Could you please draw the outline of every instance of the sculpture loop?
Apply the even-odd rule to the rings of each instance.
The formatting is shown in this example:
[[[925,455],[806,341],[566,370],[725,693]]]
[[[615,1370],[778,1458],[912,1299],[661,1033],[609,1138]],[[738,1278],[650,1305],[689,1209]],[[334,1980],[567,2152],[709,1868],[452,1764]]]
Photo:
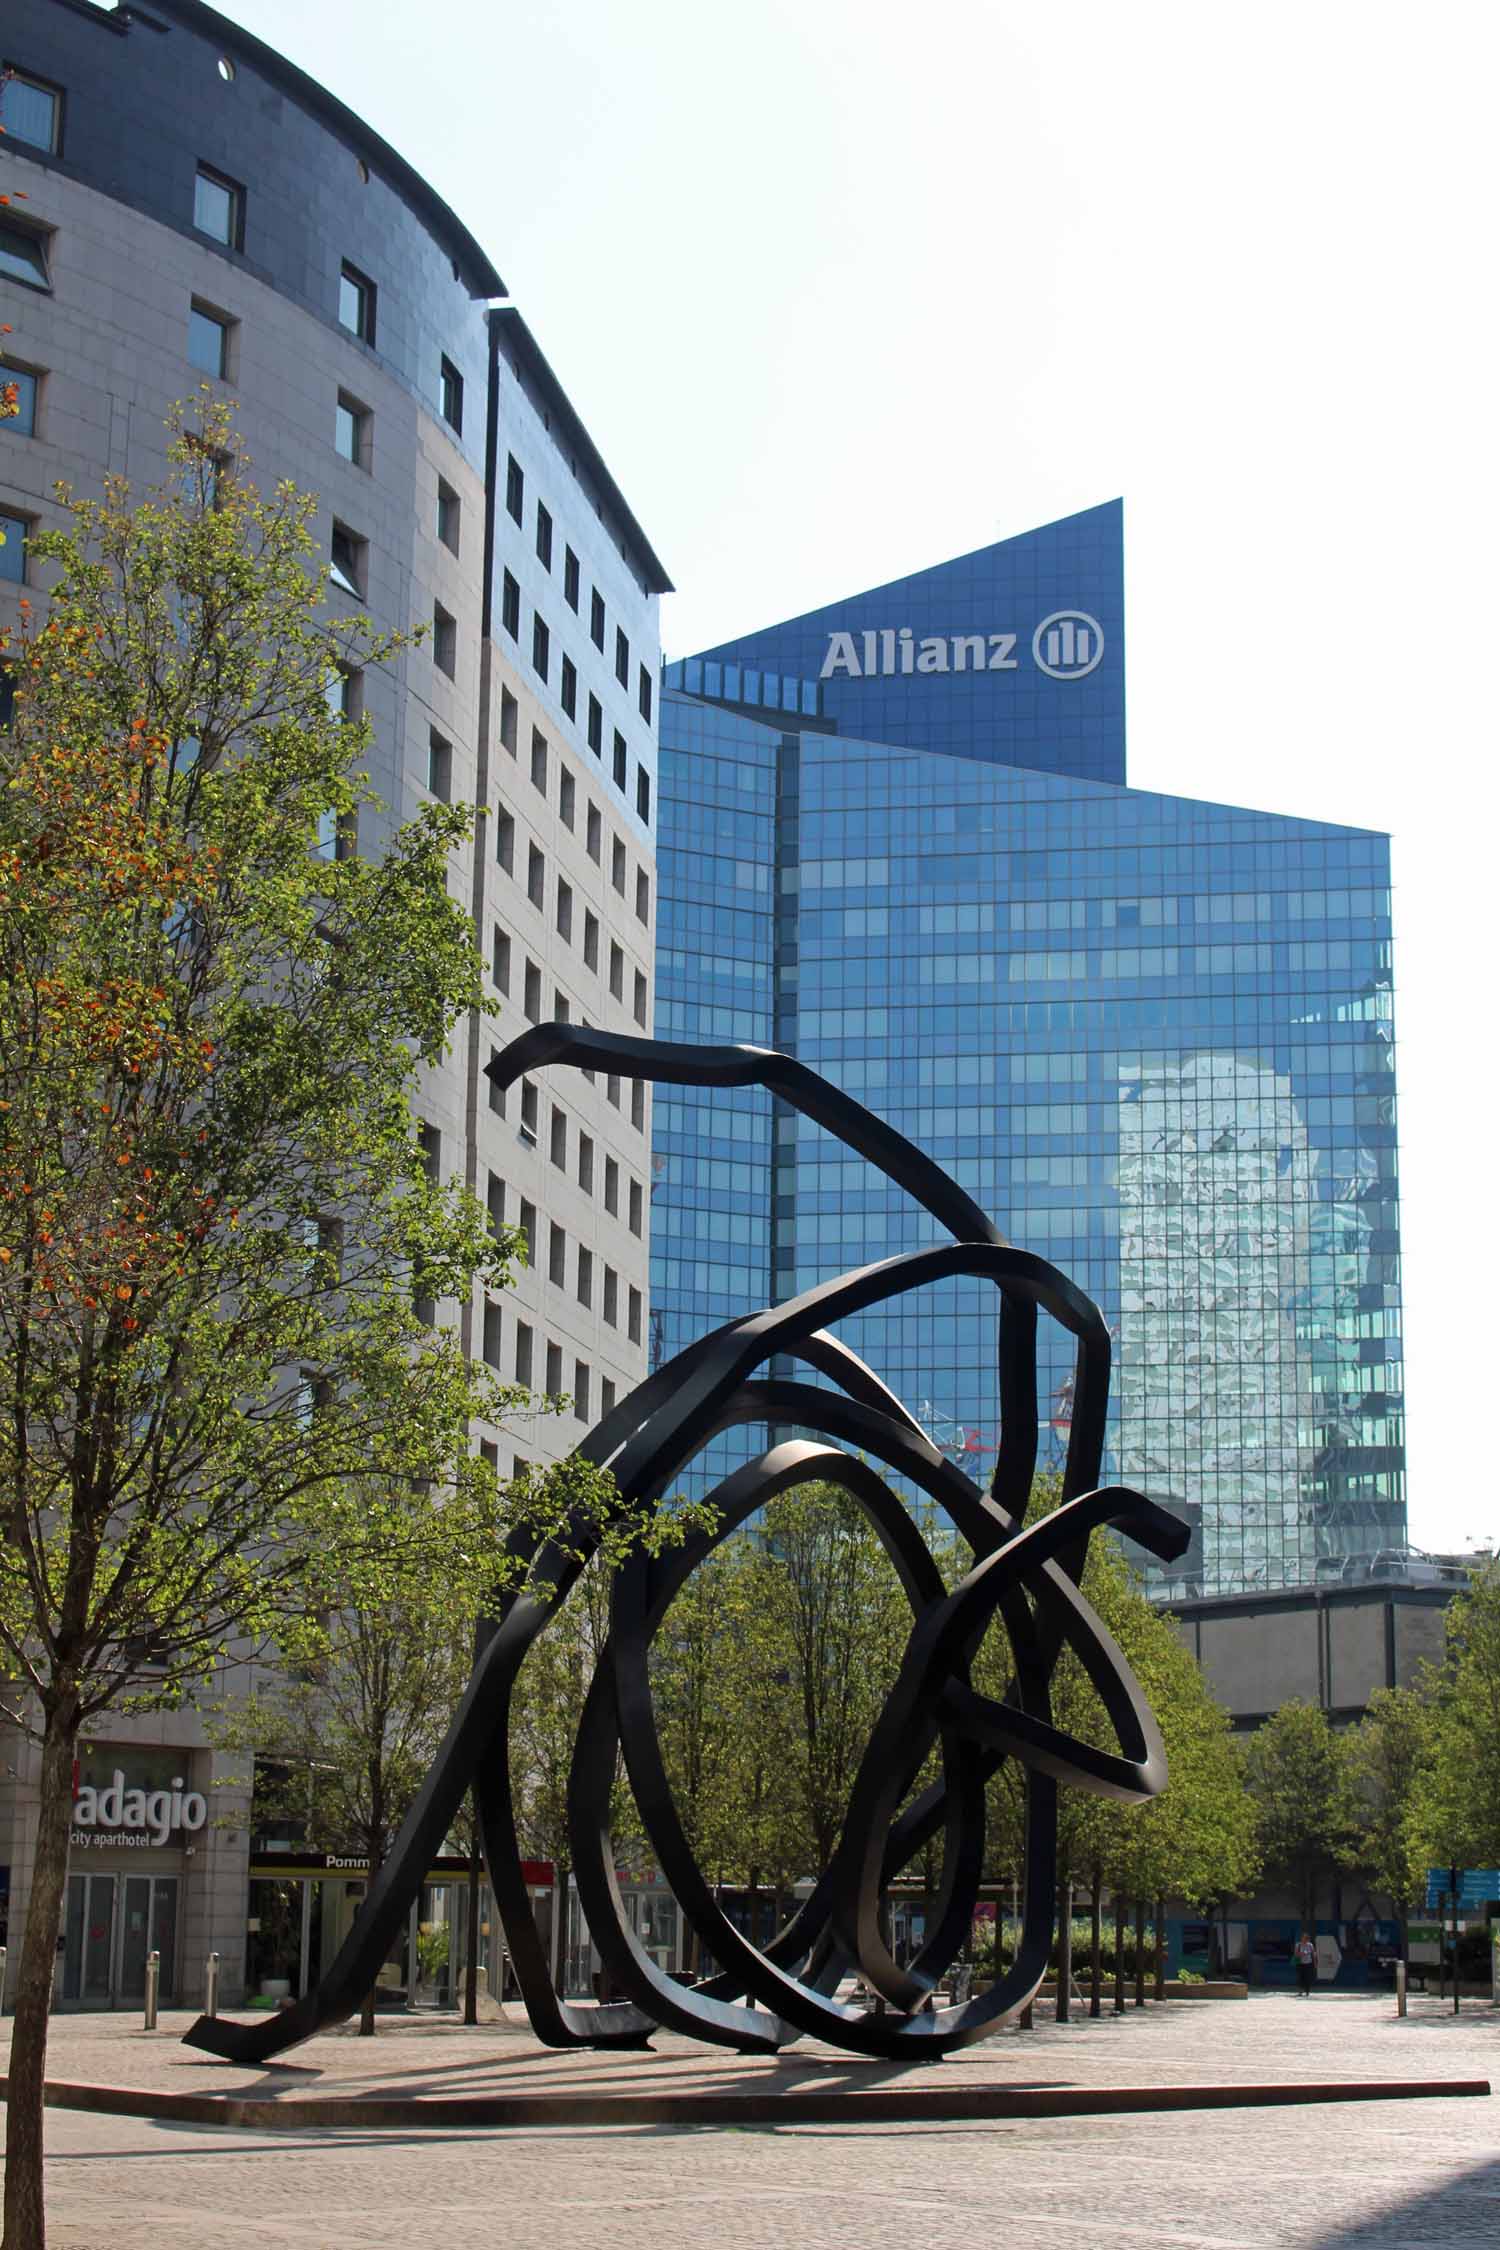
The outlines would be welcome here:
[[[1099,1311],[1057,1268],[1008,1244],[960,1186],[902,1136],[794,1059],[752,1047],[700,1048],[547,1024],[512,1042],[488,1067],[498,1086],[554,1062],[683,1085],[764,1085],[905,1187],[956,1239],[857,1270],[717,1329],[649,1376],[591,1431],[578,1453],[611,1471],[626,1502],[655,1505],[709,1440],[729,1428],[766,1425],[818,1433],[773,1444],[715,1489],[716,1525],[659,1558],[635,1552],[613,1580],[610,1636],[585,1700],[569,1787],[569,1830],[580,1900],[593,1943],[627,2001],[581,2005],[556,1993],[523,1872],[507,1760],[510,1701],[524,1655],[589,1559],[586,1525],[528,1557],[532,1590],[513,1597],[482,1647],[441,1751],[341,1950],[320,1984],[284,2013],[249,2024],[200,2017],[187,2042],[245,2063],[262,2061],[353,2012],[369,1989],[472,1783],[510,1957],[535,2031],[550,2045],[642,2046],[659,2025],[745,2051],[772,2051],[804,2032],[864,2055],[932,2057],[985,2036],[1027,2004],[1046,1970],[1054,1929],[1058,1783],[1134,1801],[1156,1794],[1167,1778],[1161,1735],[1120,1650],[1078,1589],[1091,1532],[1111,1524],[1166,1560],[1186,1549],[1188,1528],[1135,1492],[1096,1487],[1104,1445],[1110,1341]],[[723,1911],[686,1841],[665,1768],[649,1689],[649,1647],[674,1596],[707,1553],[777,1494],[813,1480],[840,1486],[866,1514],[900,1578],[914,1621],[899,1673],[856,1775],[834,1859],[786,1927],[764,1948],[750,1942]],[[895,1396],[829,1330],[833,1324],[931,1282],[962,1274],[996,1287],[1001,1439],[988,1493],[943,1458]],[[1026,1770],[1026,1903],[1015,1962],[983,1992],[944,2008],[936,1988],[970,1932],[983,1864],[985,1784],[1007,1756]],[[615,1881],[608,1802],[619,1753],[664,1877],[719,1973],[691,1986],[663,1973],[631,1931]],[[1075,1336],[1074,1410],[1058,1511],[1023,1530],[1037,1451],[1036,1332],[1043,1311]],[[884,1887],[941,1830],[943,1878],[923,1948],[904,1966],[887,1949],[879,1915]],[[1118,1753],[1101,1752],[1054,1725],[1048,1683],[1064,1645],[1081,1661],[1116,1731]],[[949,1591],[910,1513],[871,1464],[879,1463],[929,1496],[975,1556],[971,1570]],[[967,1678],[970,1656],[997,1613],[1014,1651],[1014,1685],[1004,1703],[977,1694]],[[840,2001],[837,1989],[852,1967],[881,1999],[880,2009]],[[942,1778],[905,1801],[934,1746]],[[787,1378],[786,1362],[798,1361],[822,1383]]]

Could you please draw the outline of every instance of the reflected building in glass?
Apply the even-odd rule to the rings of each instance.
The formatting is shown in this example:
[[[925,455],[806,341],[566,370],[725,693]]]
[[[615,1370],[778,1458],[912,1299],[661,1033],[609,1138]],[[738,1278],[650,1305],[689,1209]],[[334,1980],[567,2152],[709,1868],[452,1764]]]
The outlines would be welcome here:
[[[669,666],[662,710],[657,1030],[666,1037],[763,1042],[796,1054],[932,1151],[1018,1243],[1061,1265],[1101,1304],[1116,1341],[1109,1474],[1188,1514],[1196,1537],[1167,1584],[1186,1595],[1338,1578],[1406,1537],[1388,840],[1377,833],[1130,789],[1125,778],[1121,509],[1112,503]],[[937,1239],[933,1222],[824,1135],[759,1092],[712,1096],[674,1088],[658,1094],[653,1148],[651,1356],[656,1363],[711,1325],[834,1274]],[[969,1474],[985,1477],[998,1439],[991,1297],[958,1281],[845,1325],[844,1334]],[[1071,1413],[1066,1340],[1043,1324],[1041,1461],[1060,1461]],[[718,1474],[742,1456],[743,1440],[720,1440],[706,1462]]]

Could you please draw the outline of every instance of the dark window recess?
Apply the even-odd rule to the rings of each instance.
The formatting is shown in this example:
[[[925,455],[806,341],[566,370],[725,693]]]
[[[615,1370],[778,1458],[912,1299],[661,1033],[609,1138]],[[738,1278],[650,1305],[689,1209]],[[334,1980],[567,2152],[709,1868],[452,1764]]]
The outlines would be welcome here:
[[[539,614],[534,613],[532,663],[539,677],[544,681],[548,678],[550,655],[550,634],[547,626]]]
[[[502,1118],[505,1114],[505,1090],[497,1085],[492,1078],[487,1078],[489,1110]],[[492,1062],[497,1059],[499,1051],[492,1049],[489,1057]]]
[[[649,826],[651,815],[651,783],[649,773],[642,767],[637,769],[636,798],[636,810],[643,824]]]
[[[641,1340],[641,1325],[642,1305],[641,1292],[631,1286],[628,1297],[628,1321],[627,1332],[630,1342],[638,1344]],[[633,1199],[636,1191],[633,1187],[632,1194]]]
[[[374,346],[376,330],[376,288],[374,282],[346,261],[341,267],[339,287],[338,314],[340,324],[366,344]]]
[[[611,880],[614,888],[622,898],[626,895],[626,871],[627,861],[625,847],[619,838],[613,838],[612,843],[611,866]]]
[[[337,395],[335,423],[335,446],[340,455],[353,464],[367,470],[370,465],[370,446],[369,441],[370,419],[369,409],[341,390]]]
[[[644,1133],[645,1129],[646,1101],[646,1089],[643,1081],[637,1080],[632,1082],[631,1101],[631,1124],[637,1132]]]
[[[433,616],[433,654],[435,665],[451,679],[456,671],[456,620],[439,604],[435,602]]]
[[[0,124],[6,138],[57,156],[62,151],[63,90],[46,81],[6,66],[0,81]]]
[[[559,817],[563,825],[571,831],[575,820],[575,783],[573,777],[565,768],[560,766],[558,807]]]
[[[366,550],[366,542],[336,520],[331,531],[329,580],[341,589],[357,597],[363,594]]]
[[[513,455],[509,455],[507,464],[506,503],[507,511],[518,525],[523,524],[524,508],[524,473]]]
[[[650,725],[652,715],[652,695],[653,691],[652,676],[647,666],[643,664],[639,667],[638,690],[638,704],[642,718]]]
[[[548,746],[546,737],[537,729],[533,729],[531,749],[531,782],[545,798],[547,790],[548,774]]]
[[[555,1105],[551,1112],[549,1161],[557,1168],[567,1171],[567,1123],[565,1113]]]
[[[194,199],[194,225],[197,230],[226,246],[239,250],[243,244],[244,190],[240,185],[201,163],[196,171]]]
[[[600,863],[602,846],[602,820],[599,808],[591,803],[588,807],[586,825],[586,848],[589,856],[596,864]]]
[[[635,912],[638,920],[643,924],[649,924],[650,910],[650,879],[645,870],[638,870],[636,881]]]
[[[537,1244],[539,1239],[536,1209],[530,1200],[523,1198],[520,1202],[518,1218],[518,1230],[522,1238],[524,1260],[530,1267],[535,1265]],[[532,1108],[533,1130],[535,1115],[535,1088],[530,1088],[533,1097]]]
[[[628,1195],[628,1225],[631,1233],[639,1237],[643,1230],[644,1197],[641,1182],[631,1179]],[[639,1340],[633,1334],[632,1340]]]
[[[564,598],[570,608],[578,612],[580,597],[580,569],[579,558],[570,546],[565,546],[564,567]]]
[[[510,984],[511,942],[510,936],[495,925],[492,934],[492,956],[491,969],[492,981],[499,993],[509,996]]]
[[[566,881],[559,879],[556,896],[555,919],[558,935],[571,944],[572,936],[573,896],[571,887]]]
[[[35,436],[40,377],[36,371],[0,362],[0,389],[13,389],[15,412],[0,419],[0,434]]]
[[[502,688],[500,734],[501,744],[512,756],[516,755],[518,744],[518,721],[519,707],[516,699],[508,689]]]
[[[591,597],[591,612],[590,633],[595,646],[602,652],[605,644],[606,616],[604,599],[595,588]]]
[[[451,801],[452,774],[452,745],[435,730],[429,730],[429,765],[428,784],[431,794],[440,802],[447,803]]]
[[[544,567],[550,571],[552,562],[553,526],[550,514],[542,503],[538,500],[536,519],[536,552]]]
[[[534,1023],[541,1021],[541,998],[542,988],[540,968],[534,963],[528,961],[525,972],[524,985],[523,1011],[528,1021]]]
[[[533,844],[529,847],[527,887],[529,902],[540,910],[544,906],[545,886],[545,858],[539,847]]]
[[[457,433],[462,433],[464,380],[452,362],[444,354],[440,359],[438,386],[438,402],[442,416]]]
[[[482,1356],[485,1363],[498,1372],[501,1366],[502,1312],[500,1305],[486,1297],[483,1311]]]
[[[598,698],[591,692],[589,696],[587,724],[587,740],[590,749],[597,758],[602,755],[603,710]]]
[[[497,815],[495,827],[496,841],[496,860],[504,873],[513,874],[514,859],[515,823],[512,815],[502,812]]]
[[[613,738],[613,778],[616,786],[622,793],[626,790],[628,782],[628,761],[627,746],[624,736],[616,729]]]
[[[560,697],[564,713],[571,718],[576,718],[577,692],[577,671],[571,659],[564,655],[561,661]]]
[[[563,1374],[563,1356],[561,1346],[550,1342],[546,1348],[546,1394],[550,1399],[562,1396]]]
[[[460,540],[461,506],[458,496],[441,478],[437,485],[436,514],[435,528],[439,540],[455,554],[459,552]]]
[[[623,630],[617,627],[615,641],[615,669],[617,679],[621,685],[628,688],[629,680],[630,656],[629,642]]]
[[[187,355],[191,364],[202,372],[219,379],[227,377],[229,366],[229,340],[231,323],[225,316],[193,300],[189,314]],[[0,258],[0,271],[4,271],[3,258]]]
[[[503,572],[502,589],[501,621],[504,629],[513,639],[519,641],[520,613],[520,586],[508,569]]]
[[[517,1383],[529,1389],[533,1378],[533,1332],[528,1324],[517,1321],[514,1350],[514,1376]]]
[[[634,975],[633,1010],[634,1019],[638,1026],[644,1029],[647,1021],[648,1003],[648,990],[647,979],[643,972],[637,970]]]
[[[597,973],[599,958],[599,935],[600,927],[598,919],[592,912],[586,910],[585,914],[583,948],[585,967]]]
[[[16,516],[7,512],[0,512],[0,582],[26,583],[26,542],[32,527],[30,519]]]

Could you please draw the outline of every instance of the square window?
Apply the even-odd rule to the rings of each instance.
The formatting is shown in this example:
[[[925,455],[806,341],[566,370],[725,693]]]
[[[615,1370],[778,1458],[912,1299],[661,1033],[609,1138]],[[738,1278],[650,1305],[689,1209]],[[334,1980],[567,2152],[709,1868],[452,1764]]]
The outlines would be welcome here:
[[[450,743],[433,729],[429,736],[428,789],[439,802],[448,803],[451,799],[452,769],[452,751]]]
[[[340,666],[334,668],[325,680],[324,701],[331,715],[345,722],[351,722],[359,716],[362,673]]]
[[[563,1358],[561,1346],[550,1342],[546,1348],[546,1394],[550,1398],[561,1396],[563,1379]]]
[[[519,527],[523,523],[524,511],[524,473],[513,455],[509,455],[507,466],[506,503],[507,510]]]
[[[578,1146],[578,1184],[582,1192],[591,1196],[593,1192],[594,1168],[594,1142],[590,1135],[580,1132]]]
[[[585,966],[597,973],[599,953],[599,935],[600,927],[597,917],[590,911],[586,910],[585,914],[583,947]]]
[[[30,519],[22,518],[6,512],[0,512],[0,580],[18,584],[26,583],[26,542],[32,527]]]
[[[0,419],[0,433],[27,436],[36,435],[36,420],[41,376],[36,371],[0,362],[0,390],[13,391],[16,411]]]
[[[579,1359],[575,1359],[573,1403],[574,1413],[579,1419],[588,1420],[591,1412],[590,1396],[591,1386],[591,1370],[589,1364]]]
[[[563,710],[569,718],[576,718],[577,692],[577,672],[572,660],[564,655],[561,661],[560,698]]]
[[[505,1183],[500,1177],[492,1171],[487,1174],[487,1187],[486,1206],[488,1223],[492,1236],[498,1237],[505,1224]]]
[[[527,893],[531,904],[540,909],[544,906],[545,884],[545,858],[539,847],[533,844],[529,848],[528,861]]]
[[[550,1226],[549,1245],[549,1281],[555,1286],[564,1286],[566,1279],[566,1236],[564,1230],[554,1221]]]
[[[613,1411],[616,1403],[616,1386],[613,1380],[606,1377],[601,1379],[601,1416],[607,1416]]]
[[[576,794],[574,778],[567,770],[560,768],[558,809],[560,821],[570,831],[574,828]]]
[[[193,223],[196,229],[224,245],[238,250],[242,247],[243,231],[244,190],[241,186],[200,162],[195,179]]]
[[[538,730],[533,729],[531,748],[531,784],[545,797],[547,791],[548,773],[548,746],[546,737]]]
[[[631,1286],[628,1297],[628,1311],[627,1332],[630,1342],[638,1344],[641,1340],[642,1302],[641,1291]]]
[[[618,1326],[618,1308],[619,1279],[617,1271],[607,1264],[604,1269],[602,1300],[602,1317],[607,1325]]]
[[[590,633],[595,646],[602,652],[605,644],[606,615],[604,599],[595,588],[591,596],[591,614]]]
[[[521,1098],[521,1137],[525,1140],[529,1138],[529,1145],[535,1146],[537,1137],[539,1100],[537,1088],[533,1082],[523,1080]],[[525,1225],[525,1216],[529,1207],[523,1200],[522,1209],[522,1224]]]
[[[591,692],[589,696],[587,726],[587,739],[589,748],[597,758],[602,755],[602,728],[603,716],[602,707],[597,697]]]
[[[591,803],[587,809],[586,832],[586,848],[589,856],[596,864],[600,863],[602,844],[602,821],[600,812],[598,807]]]
[[[565,1113],[558,1107],[554,1105],[551,1112],[550,1131],[550,1162],[559,1169],[567,1171],[567,1126]]]
[[[499,1304],[487,1298],[483,1302],[482,1355],[486,1364],[498,1371],[501,1365],[502,1312]]]
[[[423,1121],[418,1128],[417,1139],[422,1171],[430,1184],[436,1186],[441,1184],[442,1135],[439,1128]]]
[[[517,1321],[514,1354],[514,1376],[517,1383],[529,1389],[532,1383],[533,1371],[533,1331],[527,1323]]]
[[[338,316],[340,324],[366,344],[373,346],[375,339],[376,311],[376,284],[347,261],[341,267],[338,300]]]
[[[636,1236],[641,1236],[643,1228],[643,1212],[644,1204],[643,1191],[640,1181],[632,1180],[629,1186],[628,1209],[628,1223],[630,1232]],[[639,1340],[638,1336],[633,1334],[633,1340]]]
[[[514,818],[509,813],[501,812],[496,815],[496,859],[503,872],[509,875],[513,873],[515,830]]]
[[[222,315],[194,299],[190,306],[187,353],[190,363],[204,373],[219,379],[227,378],[229,370],[229,340],[232,323]]]
[[[632,1082],[631,1101],[631,1121],[635,1130],[643,1134],[645,1130],[646,1104],[646,1090],[644,1082],[637,1080]]]
[[[56,156],[61,152],[63,98],[61,89],[25,73],[10,70],[7,65],[7,75],[0,82],[0,123],[7,138]]]
[[[337,393],[335,423],[335,444],[337,452],[352,464],[368,470],[370,465],[370,412],[346,392]]]
[[[541,971],[537,964],[527,961],[524,983],[523,1011],[528,1021],[535,1023],[541,1020]]]
[[[633,1012],[635,1023],[644,1029],[647,1021],[648,1001],[648,987],[646,975],[638,969],[634,974],[633,1003]]]
[[[510,988],[511,952],[511,938],[496,925],[492,933],[492,956],[491,969],[492,981],[499,993],[508,996]]]
[[[619,1204],[619,1165],[614,1157],[606,1157],[604,1183],[604,1202],[606,1211],[612,1215],[618,1216]]]
[[[617,729],[613,736],[613,777],[615,784],[623,793],[627,786],[628,774],[628,760],[627,745],[624,737]]]
[[[550,571],[552,560],[553,526],[550,514],[544,505],[538,500],[536,519],[536,553],[543,566]]]
[[[438,603],[434,603],[433,620],[433,654],[435,665],[451,679],[456,674],[456,620]]]
[[[606,1098],[610,1104],[618,1109],[620,1106],[622,1081],[618,1075],[612,1074],[607,1074],[606,1081]]]
[[[330,582],[349,594],[359,597],[363,592],[368,543],[335,520],[331,533],[329,574]]]
[[[570,546],[565,546],[564,569],[564,597],[569,607],[576,613],[579,607],[580,593],[580,571],[579,558]]]
[[[644,767],[637,767],[636,806],[638,816],[644,824],[649,827],[651,810],[651,783],[649,774]]]
[[[455,554],[459,553],[461,506],[457,493],[440,478],[437,484],[435,527],[438,539]]]
[[[513,757],[517,754],[518,740],[518,723],[519,707],[516,699],[507,688],[501,688],[501,704],[500,737],[502,747]]]
[[[560,879],[557,888],[555,917],[558,934],[567,942],[572,943],[573,892],[570,885]]]
[[[612,839],[612,855],[611,878],[613,887],[622,898],[626,895],[626,879],[627,857],[624,844],[617,837]]]
[[[539,677],[545,681],[548,677],[550,654],[550,637],[548,628],[541,616],[534,613],[533,628],[533,666]]]
[[[612,942],[610,947],[609,990],[613,998],[623,1001],[624,981],[624,950],[616,943]]]
[[[505,1113],[505,1090],[486,1074],[486,1080],[488,1088],[488,1105],[491,1113],[503,1117]],[[498,1058],[498,1050],[490,1049],[490,1060],[493,1064]]]
[[[508,569],[503,572],[501,618],[504,629],[515,640],[519,640],[520,612],[520,589],[517,581]]]
[[[628,640],[623,630],[616,628],[615,663],[616,676],[620,684],[628,688],[629,681],[630,653]]]
[[[586,1309],[592,1309],[593,1277],[593,1253],[581,1245],[577,1253],[576,1292],[578,1302]]]
[[[638,690],[638,705],[642,717],[649,725],[652,717],[652,676],[648,668],[643,664],[639,667]]]
[[[643,868],[637,872],[636,885],[635,912],[638,919],[643,925],[649,925],[650,907],[650,878]]]
[[[442,416],[457,433],[462,433],[464,379],[452,362],[444,354],[440,359],[438,386],[438,402]]]

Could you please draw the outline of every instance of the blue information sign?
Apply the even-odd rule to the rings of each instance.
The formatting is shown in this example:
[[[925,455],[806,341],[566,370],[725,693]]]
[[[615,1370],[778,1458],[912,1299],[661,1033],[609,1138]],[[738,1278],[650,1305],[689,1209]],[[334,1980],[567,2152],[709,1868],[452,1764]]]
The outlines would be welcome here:
[[[1482,1912],[1488,1902],[1500,1899],[1500,1868],[1467,1869],[1429,1868],[1427,1882],[1426,1905],[1429,1912],[1450,1907],[1453,1873],[1459,1876],[1459,1912]]]

